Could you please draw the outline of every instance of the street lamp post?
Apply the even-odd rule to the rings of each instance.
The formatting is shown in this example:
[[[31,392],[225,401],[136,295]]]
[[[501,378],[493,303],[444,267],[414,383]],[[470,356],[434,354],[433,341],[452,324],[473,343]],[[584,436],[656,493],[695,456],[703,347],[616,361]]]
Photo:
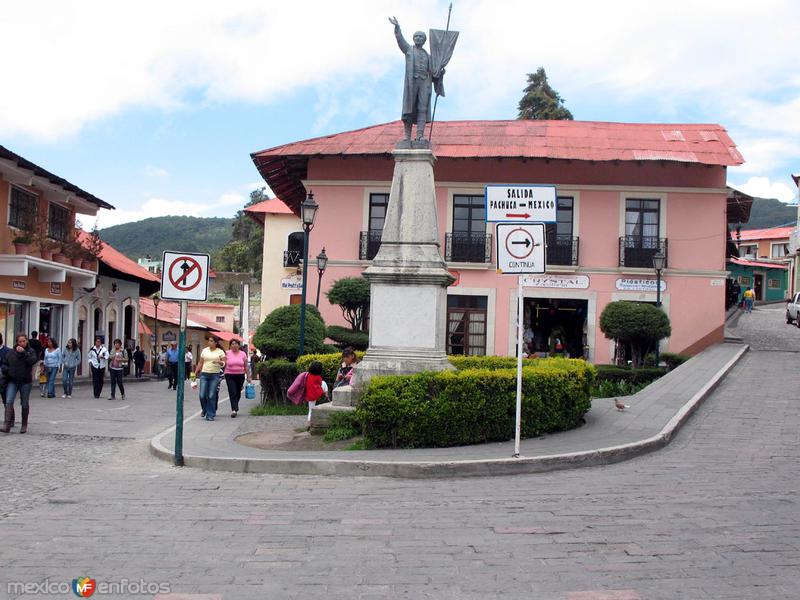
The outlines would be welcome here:
[[[155,341],[155,351],[153,354],[151,365],[151,374],[158,369],[157,363],[158,359],[158,306],[160,301],[160,297],[156,294],[153,298],[155,313],[154,329]]]
[[[327,266],[328,258],[325,252],[325,248],[323,246],[322,252],[316,256],[318,271],[318,285],[317,289],[315,307],[318,308],[320,299],[321,281]]]
[[[309,191],[306,199],[301,205],[301,217],[304,231],[303,244],[303,270],[300,321],[298,356],[303,355],[305,342],[305,325],[307,284],[309,235],[314,223],[315,216],[319,206],[314,200],[313,192]]]
[[[655,269],[657,277],[656,294],[656,305],[660,310],[661,306],[661,273],[665,266],[666,258],[664,254],[659,251],[652,258],[654,270]],[[660,363],[660,340],[657,340],[655,352],[656,355],[655,366],[658,367]]]

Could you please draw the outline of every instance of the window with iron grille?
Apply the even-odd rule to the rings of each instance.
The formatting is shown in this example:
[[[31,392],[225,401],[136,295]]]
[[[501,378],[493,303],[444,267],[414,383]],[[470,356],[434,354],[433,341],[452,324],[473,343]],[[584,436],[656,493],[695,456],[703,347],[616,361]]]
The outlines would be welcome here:
[[[289,234],[287,240],[287,249],[284,254],[284,267],[293,267],[297,266],[301,263],[303,256],[304,232],[294,232]]]
[[[16,187],[12,186],[10,196],[8,225],[25,230],[31,229],[34,222],[37,210],[38,200],[36,196]]]
[[[572,265],[577,257],[573,247],[577,242],[573,239],[574,201],[573,197],[557,197],[557,218],[556,223],[550,223],[546,225],[547,258],[547,264]]]
[[[452,231],[446,260],[457,262],[487,262],[487,243],[486,222],[485,199],[483,195],[453,195],[453,218]]]
[[[486,355],[487,319],[487,296],[448,295],[447,312],[447,354]]]
[[[49,204],[48,236],[52,239],[61,241],[65,241],[69,239],[70,218],[70,210],[55,204],[51,203]]]

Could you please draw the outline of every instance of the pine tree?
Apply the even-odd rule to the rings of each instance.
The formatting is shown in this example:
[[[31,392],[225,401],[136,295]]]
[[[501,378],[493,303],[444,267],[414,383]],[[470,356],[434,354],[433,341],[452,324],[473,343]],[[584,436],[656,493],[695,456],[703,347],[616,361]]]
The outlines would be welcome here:
[[[518,104],[518,119],[545,120],[573,120],[572,113],[563,105],[563,100],[558,93],[552,88],[548,82],[544,67],[539,67],[535,73],[528,73],[527,78],[528,85],[524,89],[524,95]]]

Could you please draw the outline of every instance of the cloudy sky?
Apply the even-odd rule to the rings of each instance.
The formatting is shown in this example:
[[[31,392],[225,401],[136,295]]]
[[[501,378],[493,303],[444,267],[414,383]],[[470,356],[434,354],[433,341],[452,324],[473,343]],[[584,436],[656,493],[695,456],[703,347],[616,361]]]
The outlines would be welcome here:
[[[293,141],[398,119],[403,63],[386,16],[395,15],[409,38],[415,29],[444,28],[448,2],[431,0],[369,1],[178,0],[123,3],[104,0],[30,0],[4,5],[0,36],[0,143],[118,207],[101,213],[99,227],[160,215],[231,216],[260,182],[249,152]],[[800,171],[800,4],[795,0],[673,0],[669,2],[616,1],[455,0],[451,27],[462,32],[448,72],[448,97],[439,103],[437,119],[514,119],[526,74],[541,65],[577,119],[641,122],[711,122],[725,125],[748,162],[729,171],[729,183],[751,194],[789,201],[796,195],[789,174]]]

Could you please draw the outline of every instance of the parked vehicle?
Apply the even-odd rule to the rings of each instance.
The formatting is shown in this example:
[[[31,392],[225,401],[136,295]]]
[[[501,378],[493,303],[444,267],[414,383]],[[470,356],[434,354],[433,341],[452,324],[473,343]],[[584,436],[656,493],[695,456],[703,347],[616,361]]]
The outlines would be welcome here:
[[[787,324],[795,323],[799,329],[800,327],[800,317],[798,313],[800,313],[800,292],[795,294],[793,298],[791,298],[787,301],[786,316],[786,320]]]

